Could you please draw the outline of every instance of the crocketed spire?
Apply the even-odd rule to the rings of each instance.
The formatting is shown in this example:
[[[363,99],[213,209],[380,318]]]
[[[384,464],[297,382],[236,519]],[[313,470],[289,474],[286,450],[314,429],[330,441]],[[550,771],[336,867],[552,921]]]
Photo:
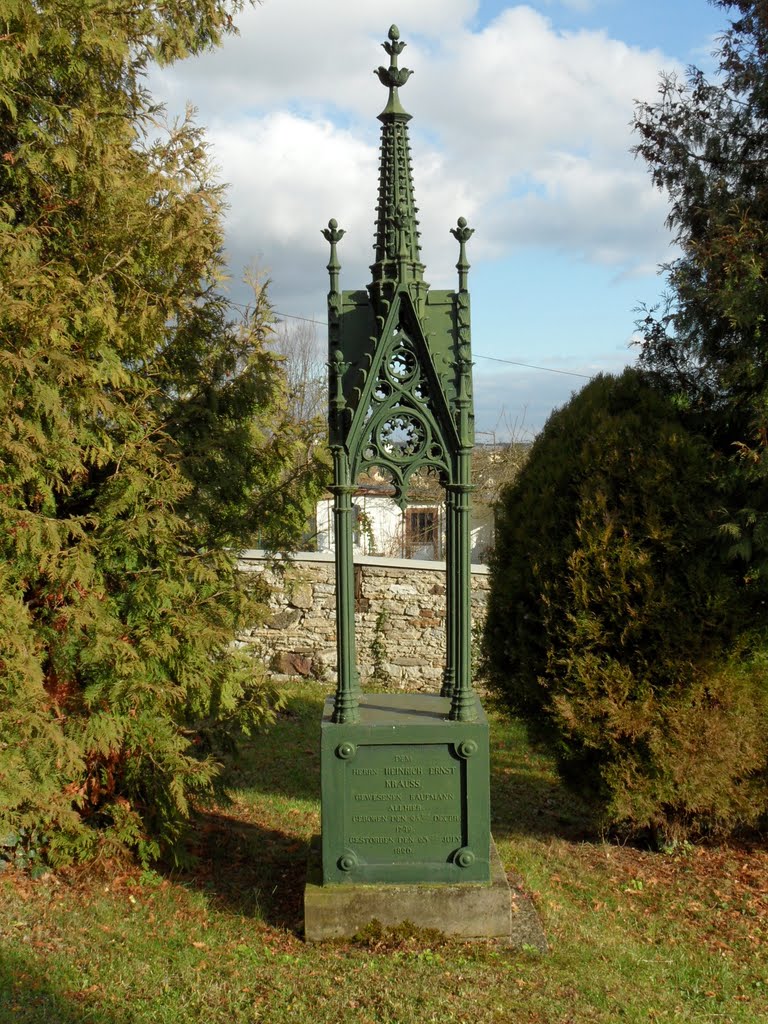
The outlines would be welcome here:
[[[398,58],[406,44],[399,39],[400,34],[396,25],[391,25],[388,41],[382,44],[390,59],[389,67],[381,66],[374,72],[389,90],[388,103],[378,118],[382,123],[380,153],[379,183],[375,243],[376,260],[371,267],[372,279],[369,289],[375,306],[380,307],[382,300],[390,300],[397,284],[407,284],[418,309],[428,286],[423,279],[424,266],[421,262],[417,214],[418,210],[415,204],[408,127],[411,116],[401,106],[398,90],[405,84],[412,73],[408,68],[398,68]]]

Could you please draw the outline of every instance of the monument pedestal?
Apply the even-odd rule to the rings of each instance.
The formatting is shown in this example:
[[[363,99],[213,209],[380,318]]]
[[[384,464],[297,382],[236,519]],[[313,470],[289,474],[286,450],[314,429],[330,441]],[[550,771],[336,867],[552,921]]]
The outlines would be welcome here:
[[[420,883],[490,882],[489,838],[490,834],[488,721],[476,697],[477,720],[469,723],[449,721],[450,701],[435,694],[360,694],[358,722],[339,724],[332,722],[334,699],[326,701],[321,728],[322,876],[323,885],[379,882]]]
[[[309,942],[352,937],[375,921],[387,928],[406,922],[462,939],[494,939],[546,949],[546,940],[530,899],[511,889],[490,832],[488,722],[476,697],[477,720],[470,723],[449,721],[450,700],[432,694],[364,694],[359,697],[359,722],[338,724],[333,722],[333,698],[326,703],[321,729],[322,839],[313,843],[305,892],[305,936]]]

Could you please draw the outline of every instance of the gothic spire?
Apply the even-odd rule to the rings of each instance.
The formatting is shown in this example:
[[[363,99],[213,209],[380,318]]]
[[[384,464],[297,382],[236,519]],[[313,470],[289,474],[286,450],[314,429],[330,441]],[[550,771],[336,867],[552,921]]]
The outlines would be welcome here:
[[[390,59],[389,67],[381,66],[374,72],[389,91],[388,103],[378,118],[382,122],[380,152],[379,183],[375,241],[375,263],[371,266],[372,280],[369,289],[374,306],[381,312],[381,302],[390,300],[397,284],[407,284],[418,309],[428,286],[423,279],[424,266],[421,262],[417,213],[414,197],[411,157],[407,123],[412,117],[401,106],[398,89],[405,85],[412,72],[408,68],[398,68],[398,58],[406,44],[400,41],[400,34],[396,25],[392,25],[388,34],[388,41],[382,44]]]

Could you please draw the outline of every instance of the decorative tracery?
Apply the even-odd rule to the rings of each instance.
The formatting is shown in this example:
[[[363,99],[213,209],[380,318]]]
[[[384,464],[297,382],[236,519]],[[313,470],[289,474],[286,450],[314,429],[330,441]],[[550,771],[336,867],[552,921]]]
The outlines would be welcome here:
[[[382,360],[376,381],[372,389],[365,427],[366,433],[353,467],[353,480],[376,467],[387,471],[395,493],[395,499],[403,508],[407,503],[407,484],[411,476],[423,469],[432,468],[444,476],[449,469],[446,453],[435,418],[428,402],[429,387],[412,342],[403,328],[399,327],[393,333],[389,349]]]

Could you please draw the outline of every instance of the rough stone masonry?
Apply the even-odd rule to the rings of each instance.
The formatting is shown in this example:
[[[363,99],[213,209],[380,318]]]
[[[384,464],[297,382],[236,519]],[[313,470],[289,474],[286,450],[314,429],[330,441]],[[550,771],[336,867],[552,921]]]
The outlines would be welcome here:
[[[361,682],[405,690],[434,691],[440,688],[445,655],[445,563],[365,557],[355,563],[355,614]],[[240,565],[244,572],[261,574],[270,591],[269,614],[265,622],[252,627],[240,636],[240,642],[250,645],[275,676],[301,676],[333,681],[336,675],[335,604],[334,565],[331,555],[302,553],[289,561],[267,557],[263,552],[249,551],[242,555]],[[475,564],[472,568],[472,618],[474,634],[484,621],[488,589],[488,567]]]

